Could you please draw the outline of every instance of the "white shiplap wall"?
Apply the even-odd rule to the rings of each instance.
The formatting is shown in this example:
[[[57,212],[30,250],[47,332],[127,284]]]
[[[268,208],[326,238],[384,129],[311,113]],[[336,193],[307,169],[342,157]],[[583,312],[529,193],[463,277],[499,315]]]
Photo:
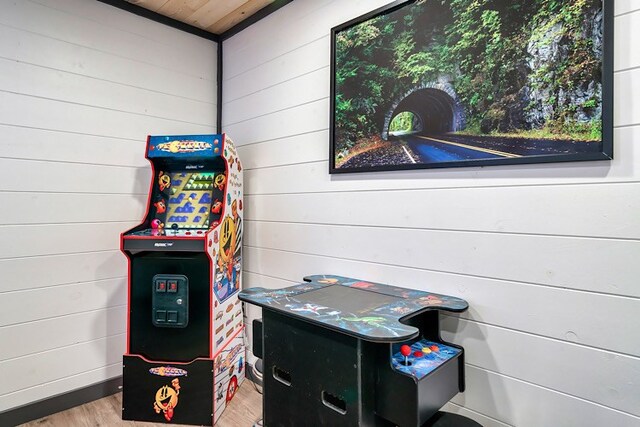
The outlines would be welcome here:
[[[236,139],[246,170],[245,286],[283,287],[299,281],[304,275],[323,273],[339,274],[460,296],[470,301],[470,310],[459,317],[444,316],[445,338],[465,346],[467,353],[467,391],[446,408],[469,416],[488,426],[640,426],[640,252],[640,54],[635,42],[640,36],[640,1],[616,1],[615,84],[615,160],[609,162],[491,167],[332,176],[328,175],[330,28],[385,4],[389,0],[297,0],[225,42],[224,71],[223,127]]]
[[[3,411],[121,375],[121,359],[125,349],[126,296],[126,260],[119,250],[119,233],[139,222],[145,211],[150,169],[144,155],[146,134],[207,133],[215,132],[217,44],[150,21],[93,0],[0,0],[0,308],[0,407]]]

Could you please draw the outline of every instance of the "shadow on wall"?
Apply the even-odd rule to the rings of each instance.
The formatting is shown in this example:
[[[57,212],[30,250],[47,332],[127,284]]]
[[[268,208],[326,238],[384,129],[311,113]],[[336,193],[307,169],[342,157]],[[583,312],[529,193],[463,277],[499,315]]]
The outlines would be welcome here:
[[[486,414],[512,414],[510,400],[503,398],[508,395],[503,383],[491,380],[492,374],[486,370],[468,366],[471,361],[479,359],[479,357],[475,357],[473,352],[482,351],[483,366],[495,366],[496,362],[492,354],[492,349],[487,342],[487,338],[481,330],[478,323],[467,321],[461,322],[459,316],[451,314],[441,314],[441,328],[443,333],[452,335],[456,337],[464,336],[466,340],[473,340],[476,344],[472,346],[452,340],[465,348],[465,364],[466,392],[458,395],[452,399],[453,403],[463,406],[471,410],[480,409]],[[471,302],[468,315],[476,321],[482,321]],[[481,396],[482,402],[473,401]]]
[[[136,168],[135,179],[131,184],[132,185],[131,194],[148,194],[150,189],[151,181],[151,175],[152,171],[150,166],[146,167]],[[146,205],[147,199],[145,198],[140,200],[142,205],[142,210],[137,210],[136,212],[141,211],[140,221],[146,213]]]
[[[107,343],[106,350],[104,357],[105,366],[107,367],[117,363],[121,365],[122,357],[126,350],[127,296],[127,264],[125,255],[118,251],[114,251],[109,254],[109,258],[99,266],[99,270],[96,274],[102,277],[121,277],[116,281],[111,280],[103,282],[102,287],[102,291],[107,295],[104,315],[105,319],[96,321],[94,331],[94,336],[99,337],[105,337]],[[118,370],[118,375],[122,375],[121,366]],[[114,271],[114,265],[119,266],[118,271]],[[107,369],[108,372],[112,372],[112,369]],[[110,378],[104,378],[105,381]]]

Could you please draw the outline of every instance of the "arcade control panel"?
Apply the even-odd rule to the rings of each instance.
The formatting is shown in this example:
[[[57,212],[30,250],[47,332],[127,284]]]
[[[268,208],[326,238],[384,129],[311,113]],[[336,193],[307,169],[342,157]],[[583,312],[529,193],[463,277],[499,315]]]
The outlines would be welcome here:
[[[152,304],[152,322],[155,327],[184,328],[188,326],[189,316],[189,291],[188,278],[183,275],[164,275],[158,274],[153,277]]]
[[[393,369],[403,373],[414,377],[419,380],[425,377],[445,363],[459,356],[462,352],[460,349],[438,342],[421,339],[409,344],[394,344],[393,347],[391,360]]]

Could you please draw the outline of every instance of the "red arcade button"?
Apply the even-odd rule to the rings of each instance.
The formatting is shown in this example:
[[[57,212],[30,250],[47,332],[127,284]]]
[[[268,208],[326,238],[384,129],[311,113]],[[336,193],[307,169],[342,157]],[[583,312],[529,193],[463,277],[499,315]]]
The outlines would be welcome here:
[[[177,286],[177,281],[169,281],[168,283],[168,287],[167,291],[170,292],[177,292],[178,284]]]

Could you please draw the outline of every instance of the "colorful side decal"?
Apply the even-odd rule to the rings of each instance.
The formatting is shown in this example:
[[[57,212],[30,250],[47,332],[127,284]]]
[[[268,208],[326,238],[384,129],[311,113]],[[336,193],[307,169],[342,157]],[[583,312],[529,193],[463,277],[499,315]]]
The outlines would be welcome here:
[[[226,216],[221,225],[218,246],[218,257],[216,266],[216,270],[214,291],[218,300],[223,302],[238,291],[240,286],[239,279],[242,258],[240,242],[242,230],[242,223],[237,213],[237,204],[235,200],[232,203],[232,210],[233,216]]]
[[[232,399],[234,396],[238,386],[237,376],[232,376],[229,382],[229,383],[226,395],[226,402],[229,403]]]
[[[225,407],[233,398],[236,393],[238,388],[245,378],[245,371],[244,366],[245,360],[243,335],[239,334],[231,340],[223,350],[217,356],[214,362],[215,384],[214,394],[215,400],[214,422],[216,421]]]

